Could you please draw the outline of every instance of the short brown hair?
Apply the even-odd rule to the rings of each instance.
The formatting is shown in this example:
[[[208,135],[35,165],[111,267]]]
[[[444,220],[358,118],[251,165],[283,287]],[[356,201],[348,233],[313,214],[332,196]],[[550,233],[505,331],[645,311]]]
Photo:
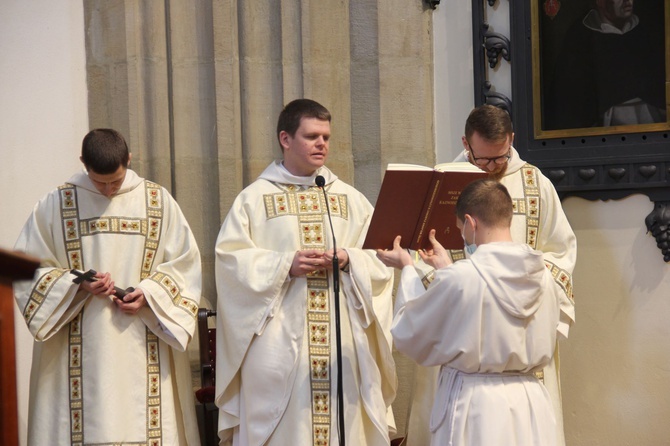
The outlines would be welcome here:
[[[120,166],[127,167],[129,159],[129,150],[126,142],[122,135],[117,131],[112,129],[101,128],[92,130],[84,137],[82,144],[82,150],[81,154],[82,160],[87,169],[99,174],[110,174],[116,172]]]
[[[463,221],[465,214],[469,214],[474,218],[479,220],[488,227],[510,227],[513,214],[513,204],[509,193],[505,186],[495,180],[487,179],[480,179],[474,181],[464,188],[457,201],[456,206],[456,214],[459,220]]]
[[[300,125],[301,119],[305,117],[310,118],[314,118],[331,122],[331,115],[327,108],[317,102],[310,99],[296,99],[287,104],[281,112],[278,119],[277,130],[277,136],[279,139],[279,134],[283,131],[287,132],[293,138]]]
[[[465,138],[469,141],[475,132],[485,140],[492,142],[500,142],[505,141],[507,137],[512,135],[513,131],[512,122],[508,113],[501,108],[490,105],[483,105],[473,109],[466,120],[465,129]]]

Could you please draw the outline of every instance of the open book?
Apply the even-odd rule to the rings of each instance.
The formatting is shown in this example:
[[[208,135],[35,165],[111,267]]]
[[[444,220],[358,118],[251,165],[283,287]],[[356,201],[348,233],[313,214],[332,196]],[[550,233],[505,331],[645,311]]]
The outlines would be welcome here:
[[[486,173],[467,162],[437,164],[434,168],[409,164],[389,164],[387,168],[364,244],[363,249],[392,249],[394,239],[398,235],[402,235],[401,246],[414,250],[431,248],[428,236],[431,229],[436,229],[436,239],[447,249],[462,249],[463,241],[456,225],[455,204],[464,187],[474,180],[487,177]]]

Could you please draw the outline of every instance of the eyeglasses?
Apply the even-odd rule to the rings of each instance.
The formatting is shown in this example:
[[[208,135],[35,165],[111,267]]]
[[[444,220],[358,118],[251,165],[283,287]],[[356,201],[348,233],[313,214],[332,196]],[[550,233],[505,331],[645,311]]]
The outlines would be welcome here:
[[[507,163],[511,158],[511,145],[510,147],[505,155],[494,157],[476,157],[473,150],[471,146],[468,141],[468,147],[471,151],[467,152],[469,157],[471,157],[473,163],[480,167],[484,167],[492,162],[498,165],[503,165]]]

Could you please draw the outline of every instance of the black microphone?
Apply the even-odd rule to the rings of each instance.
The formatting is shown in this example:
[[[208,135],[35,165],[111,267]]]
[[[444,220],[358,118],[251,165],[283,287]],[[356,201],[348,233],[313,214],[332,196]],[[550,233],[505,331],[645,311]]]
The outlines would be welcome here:
[[[323,193],[330,226],[333,243],[333,264],[334,278],[337,278],[337,274],[339,273],[339,260],[337,256],[336,240],[330,211],[329,207],[328,198],[324,187],[325,185],[325,179],[322,175],[317,175],[315,179],[315,183],[317,187],[321,188]],[[336,293],[339,292],[339,281],[334,281],[334,289]]]
[[[340,446],[345,446],[345,441],[344,408],[342,381],[342,361],[340,317],[339,293],[340,289],[339,278],[339,260],[337,256],[336,240],[327,195],[325,189],[325,178],[318,174],[315,179],[315,185],[321,189],[323,193],[331,231],[333,243],[333,284],[335,312],[336,344],[336,356],[338,365],[337,382],[338,416]]]

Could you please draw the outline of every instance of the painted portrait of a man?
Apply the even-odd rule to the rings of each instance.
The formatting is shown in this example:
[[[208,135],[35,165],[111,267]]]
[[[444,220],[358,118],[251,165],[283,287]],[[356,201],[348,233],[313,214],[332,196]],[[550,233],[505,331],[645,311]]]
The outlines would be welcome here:
[[[667,121],[665,81],[666,77],[665,18],[663,1],[625,0],[595,0],[591,2],[572,2],[583,4],[581,12],[573,5],[573,15],[568,25],[567,11],[562,17],[560,9],[552,21],[553,30],[565,29],[563,36],[553,35],[555,49],[553,62],[546,62],[548,52],[544,53],[543,72],[543,130],[552,130],[649,124]]]

